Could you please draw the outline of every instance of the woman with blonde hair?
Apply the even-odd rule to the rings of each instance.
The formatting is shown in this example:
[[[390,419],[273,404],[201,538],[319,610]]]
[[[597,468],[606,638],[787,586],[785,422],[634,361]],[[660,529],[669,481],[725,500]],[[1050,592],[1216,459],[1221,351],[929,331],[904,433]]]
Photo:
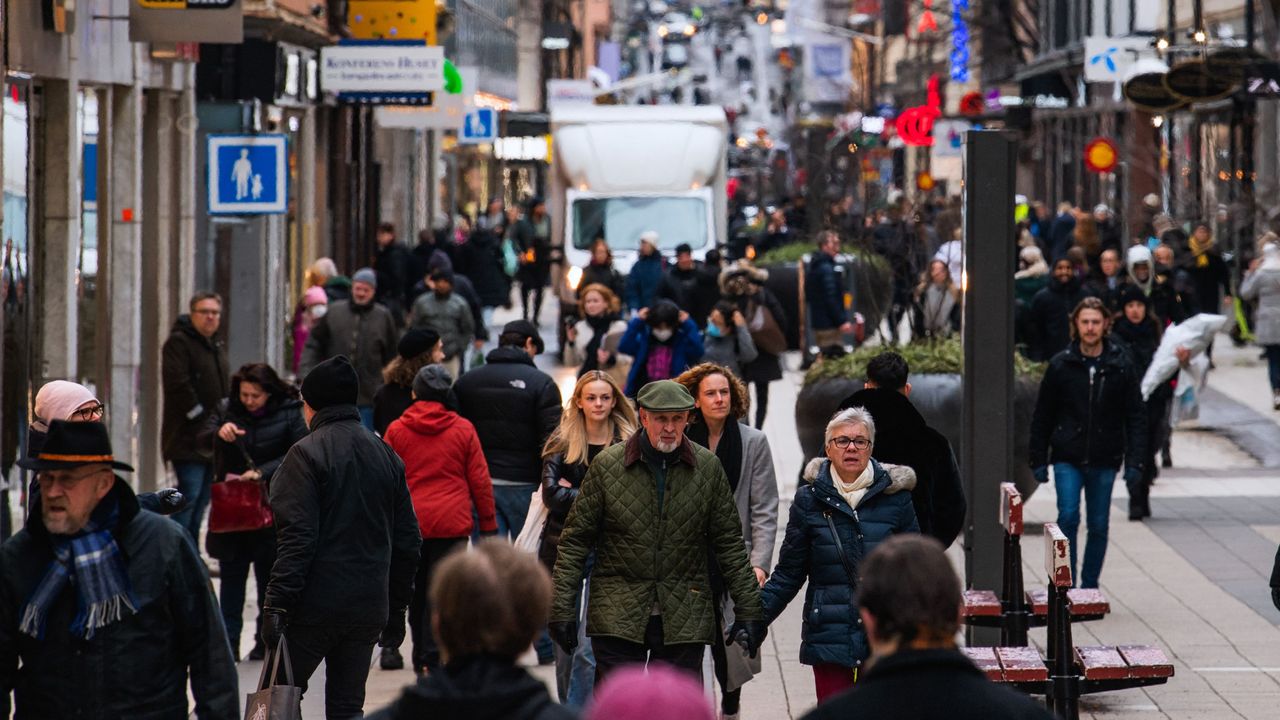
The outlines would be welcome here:
[[[682,373],[676,380],[688,390],[695,400],[695,408],[685,432],[689,439],[716,453],[726,473],[740,520],[746,549],[758,583],[763,587],[768,577],[777,532],[778,488],[768,438],[763,432],[743,423],[748,414],[750,401],[746,385],[726,367],[712,363],[702,363]],[[714,670],[722,690],[721,709],[723,718],[737,718],[742,686],[761,669],[759,658],[751,659],[737,645],[711,644]],[[713,564],[710,584],[717,603],[716,612],[722,629],[730,627],[734,620],[733,605],[729,600],[722,576]]]
[[[543,451],[542,499],[548,510],[538,555],[549,570],[553,568],[556,560],[560,535],[591,461],[608,446],[626,440],[638,426],[636,415],[617,382],[608,373],[592,369],[578,379],[570,400],[566,403],[560,424],[547,441]],[[594,687],[595,663],[589,640],[585,635],[586,622],[580,622],[579,642],[572,655],[567,655],[556,645],[556,679],[560,702],[580,709],[591,696]],[[587,590],[583,587],[582,606],[587,604]],[[585,576],[590,574],[590,562]]]
[[[630,365],[630,357],[617,353],[617,345],[628,326],[621,318],[621,300],[608,286],[598,283],[592,283],[582,288],[579,294],[578,309],[581,318],[566,330],[565,365],[578,366],[579,378],[590,371],[599,370],[609,373],[620,384],[624,384]]]

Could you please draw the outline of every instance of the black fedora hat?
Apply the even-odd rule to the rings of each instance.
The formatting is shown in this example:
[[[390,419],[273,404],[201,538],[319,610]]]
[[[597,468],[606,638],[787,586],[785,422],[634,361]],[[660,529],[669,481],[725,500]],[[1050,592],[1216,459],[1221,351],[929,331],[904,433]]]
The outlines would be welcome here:
[[[102,422],[77,422],[56,420],[49,423],[49,430],[44,444],[36,458],[23,458],[17,463],[23,468],[37,471],[67,469],[96,464],[108,464],[117,470],[133,472],[134,468],[124,463],[115,461],[107,428]]]

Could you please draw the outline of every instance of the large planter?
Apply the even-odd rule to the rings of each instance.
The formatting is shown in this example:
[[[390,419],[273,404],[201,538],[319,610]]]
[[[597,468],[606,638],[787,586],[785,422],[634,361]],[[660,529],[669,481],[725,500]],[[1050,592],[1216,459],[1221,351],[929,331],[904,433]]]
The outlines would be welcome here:
[[[817,456],[823,452],[823,439],[827,422],[846,398],[863,387],[863,380],[852,378],[825,378],[806,384],[797,397],[795,419],[801,447],[806,459]],[[913,374],[911,378],[911,400],[930,426],[942,433],[949,441],[958,458],[961,454],[962,382],[959,374]],[[1025,498],[1029,498],[1038,486],[1029,468],[1029,432],[1039,387],[1039,377],[1019,377],[1015,382],[1014,417],[1014,481]]]
[[[868,262],[856,254],[846,253],[839,256],[840,264],[844,271],[846,290],[853,295],[853,310],[863,315],[869,335],[877,329],[891,301],[892,281],[885,263]],[[799,262],[792,261],[757,266],[769,273],[765,286],[778,298],[787,314],[786,332],[789,350],[801,349],[800,340],[804,329],[800,324],[800,308],[803,302],[803,292],[800,277],[803,265]]]

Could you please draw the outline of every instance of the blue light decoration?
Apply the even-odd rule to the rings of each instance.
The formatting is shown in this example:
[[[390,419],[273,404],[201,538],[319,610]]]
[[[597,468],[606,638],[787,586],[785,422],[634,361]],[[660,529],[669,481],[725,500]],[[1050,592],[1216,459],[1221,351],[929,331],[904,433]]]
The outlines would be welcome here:
[[[950,78],[957,82],[967,82],[969,78],[968,62],[970,58],[969,43],[969,30],[963,14],[969,10],[970,5],[969,0],[952,0],[952,29],[951,33],[952,47],[950,55]]]

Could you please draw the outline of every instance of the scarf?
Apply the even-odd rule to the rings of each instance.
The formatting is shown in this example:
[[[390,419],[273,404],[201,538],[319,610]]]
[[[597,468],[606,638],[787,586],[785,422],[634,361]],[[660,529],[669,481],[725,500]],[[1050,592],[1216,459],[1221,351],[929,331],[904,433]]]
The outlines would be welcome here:
[[[593,333],[584,350],[585,357],[584,362],[578,373],[579,378],[587,372],[599,369],[597,353],[603,342],[614,319],[611,314],[603,314],[597,317],[586,316],[585,320]]]
[[[736,492],[741,478],[743,461],[743,447],[739,423],[735,419],[729,418],[726,423],[720,440],[714,452],[725,470],[732,492]],[[692,441],[710,450],[709,427],[699,412],[698,421],[687,426],[686,435]]]
[[[831,474],[834,486],[838,493],[844,498],[851,508],[856,510],[863,497],[870,488],[874,480],[873,464],[869,460],[867,465],[859,476],[851,483],[846,483],[833,463],[831,467]]]
[[[83,530],[71,537],[51,535],[55,558],[22,612],[20,631],[38,640],[43,637],[49,608],[68,584],[73,585],[78,595],[78,610],[70,628],[72,633],[87,640],[92,638],[96,630],[133,614],[136,608],[122,554],[110,529],[116,525],[119,515],[118,505],[112,497],[100,503]]]
[[[1214,245],[1214,238],[1211,236],[1207,239],[1201,242],[1194,233],[1189,240],[1189,246],[1193,256],[1193,261],[1196,267],[1201,268],[1207,267],[1210,261],[1207,253]]]

